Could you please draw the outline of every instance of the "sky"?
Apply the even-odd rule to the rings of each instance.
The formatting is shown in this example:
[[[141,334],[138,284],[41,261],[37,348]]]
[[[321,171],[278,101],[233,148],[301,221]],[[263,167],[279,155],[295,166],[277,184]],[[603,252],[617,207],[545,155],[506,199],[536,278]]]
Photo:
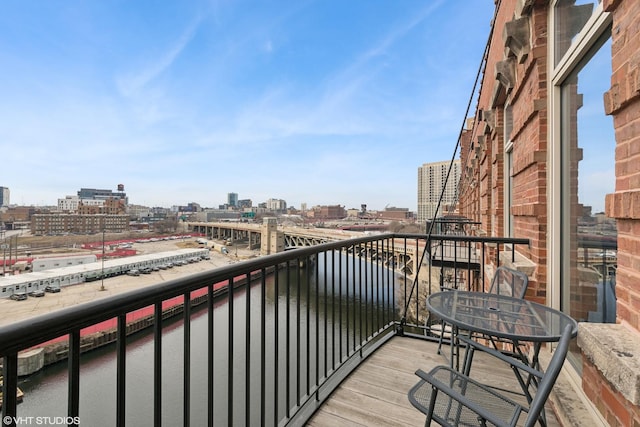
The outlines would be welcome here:
[[[131,204],[167,207],[195,202],[206,208],[225,204],[230,191],[257,204],[271,198],[284,199],[290,207],[340,204],[348,208],[384,209],[387,205],[417,210],[417,171],[421,164],[452,159],[490,28],[494,2],[490,0],[207,0],[157,1],[4,0],[0,6],[0,186],[9,187],[12,205],[56,205],[59,198],[76,194],[80,188],[116,189],[123,183]]]

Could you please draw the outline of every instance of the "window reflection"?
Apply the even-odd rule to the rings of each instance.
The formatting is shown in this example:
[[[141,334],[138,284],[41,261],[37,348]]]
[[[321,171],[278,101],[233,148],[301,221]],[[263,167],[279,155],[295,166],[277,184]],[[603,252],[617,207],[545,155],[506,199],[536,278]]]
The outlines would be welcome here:
[[[564,272],[562,305],[564,311],[580,322],[614,323],[616,318],[615,285],[617,262],[617,231],[615,219],[605,217],[604,210],[605,196],[615,191],[615,138],[612,118],[604,113],[603,94],[609,88],[611,65],[608,54],[611,48],[608,34],[607,40],[585,66],[562,84],[562,108],[563,222],[563,258]]]
[[[593,14],[597,6],[602,0],[558,0],[555,6],[555,53],[554,64],[557,65],[562,57],[569,49],[569,48],[586,23]]]

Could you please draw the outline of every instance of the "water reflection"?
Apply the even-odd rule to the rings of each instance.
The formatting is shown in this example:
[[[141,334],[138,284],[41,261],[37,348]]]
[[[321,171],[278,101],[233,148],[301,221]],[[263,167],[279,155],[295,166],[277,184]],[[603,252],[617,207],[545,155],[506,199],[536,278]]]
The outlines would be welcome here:
[[[260,411],[252,409],[260,405],[262,334],[262,314],[264,310],[265,392],[266,396],[277,396],[277,404],[266,402],[265,413],[268,424],[275,424],[289,408],[297,405],[317,381],[327,376],[360,343],[360,338],[372,335],[396,314],[386,307],[393,298],[393,286],[373,286],[375,276],[387,275],[391,279],[390,273],[380,265],[342,254],[330,254],[319,258],[307,268],[288,266],[265,280],[263,310],[261,283],[252,284],[248,299],[245,288],[234,290],[233,304],[224,298],[216,302],[213,316],[214,336],[214,409],[216,424],[227,424],[229,413],[233,411],[234,424],[244,424],[245,404],[252,408],[249,425],[260,424]],[[80,405],[81,425],[110,426],[115,424],[116,402],[116,368],[115,345],[111,345],[83,355],[81,360]],[[126,370],[127,382],[126,390],[127,424],[137,426],[153,426],[153,332],[148,329],[130,337],[127,344]],[[181,319],[174,319],[164,324],[162,367],[162,417],[164,425],[183,425],[183,355],[184,326]],[[63,361],[23,380],[19,384],[25,393],[25,400],[18,407],[18,416],[66,416],[67,400],[67,365]],[[208,346],[207,334],[208,318],[206,307],[193,309],[191,325],[190,378],[190,419],[192,425],[206,425],[208,410],[207,384]],[[233,396],[231,408],[228,397],[230,389]],[[229,351],[230,336],[233,338],[233,350]]]

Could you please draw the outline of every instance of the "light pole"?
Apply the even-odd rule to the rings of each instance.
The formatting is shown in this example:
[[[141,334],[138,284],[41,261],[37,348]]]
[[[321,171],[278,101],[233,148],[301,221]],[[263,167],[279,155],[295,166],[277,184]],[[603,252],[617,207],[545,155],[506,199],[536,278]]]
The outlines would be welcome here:
[[[101,278],[101,284],[100,291],[104,291],[106,290],[104,286],[104,268],[105,248],[105,229],[103,226],[102,241],[102,256],[101,261],[102,265]]]
[[[6,272],[6,249],[9,248],[9,245],[5,243],[1,243],[3,244],[0,244],[0,249],[2,249],[3,253],[3,265],[2,276],[4,276]]]

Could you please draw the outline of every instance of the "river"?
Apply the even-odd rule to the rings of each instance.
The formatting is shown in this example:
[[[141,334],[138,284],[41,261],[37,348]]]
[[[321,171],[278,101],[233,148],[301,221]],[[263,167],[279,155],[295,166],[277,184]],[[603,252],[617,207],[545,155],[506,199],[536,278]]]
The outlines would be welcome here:
[[[345,354],[362,331],[368,335],[389,316],[388,309],[382,310],[383,301],[392,295],[390,286],[374,293],[371,287],[365,290],[359,284],[347,291],[346,284],[372,266],[344,255],[338,255],[332,260],[321,259],[310,269],[286,269],[266,279],[265,315],[267,328],[265,345],[267,394],[277,386],[279,417],[286,409],[285,386],[287,365],[290,373],[291,394],[288,406],[295,405],[297,386],[304,392],[307,386],[307,377],[313,378],[317,368],[321,378]],[[246,394],[245,344],[249,341],[251,360],[249,374],[251,406],[258,405],[260,386],[260,283],[251,287],[249,306],[251,327],[246,328],[246,289],[237,290],[234,295],[233,407],[235,424],[243,423]],[[115,425],[116,403],[116,359],[114,344],[83,355],[81,359],[80,392],[80,425],[95,427]],[[126,419],[129,426],[153,426],[153,332],[147,329],[128,338],[126,362]],[[21,380],[19,385],[25,394],[24,400],[18,407],[18,417],[65,417],[67,405],[67,363],[61,362]],[[180,318],[167,321],[164,326],[162,372],[162,410],[163,426],[182,426],[184,324]],[[207,312],[205,306],[194,309],[191,317],[190,404],[190,418],[192,426],[204,426],[207,422]],[[215,302],[214,319],[215,388],[214,392],[216,424],[227,424],[229,305],[226,299]],[[301,277],[301,289],[286,286],[286,277]],[[273,406],[268,404],[266,410],[269,422],[274,419]],[[320,334],[306,340],[307,325],[314,336],[317,323]],[[279,356],[277,364],[273,355],[277,335]],[[259,414],[252,411],[251,425],[259,423]],[[296,383],[295,371],[302,372],[300,383]],[[353,265],[357,272],[347,271],[347,265]],[[278,384],[273,383],[276,369]],[[275,333],[276,316],[279,332]],[[298,334],[298,325],[304,333]]]

